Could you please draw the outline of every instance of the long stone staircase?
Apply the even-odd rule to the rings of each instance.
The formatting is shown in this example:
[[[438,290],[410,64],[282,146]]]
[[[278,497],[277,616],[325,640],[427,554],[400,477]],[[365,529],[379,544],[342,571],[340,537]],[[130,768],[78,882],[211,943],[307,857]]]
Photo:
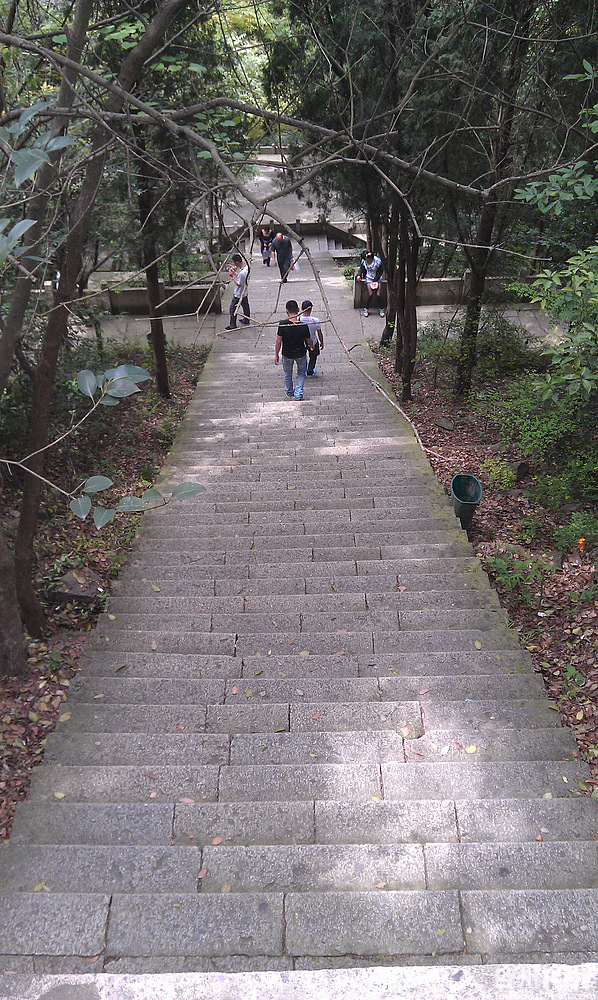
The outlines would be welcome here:
[[[197,499],[146,514],[133,552],[91,640],[56,732],[48,737],[44,764],[36,769],[29,799],[19,807],[10,844],[0,853],[0,998],[72,1000],[137,998],[342,997],[480,998],[598,996],[597,803],[582,792],[585,769],[505,615],[408,425],[349,361],[332,333],[302,403],[287,400],[272,360],[273,327],[256,325],[217,339],[169,461],[167,481],[202,481],[207,491]],[[361,318],[347,308],[348,293],[324,250],[318,259],[333,311],[350,343],[362,340]],[[279,286],[274,274],[255,265],[251,296],[257,318],[267,322]],[[288,296],[318,295],[312,279],[302,275],[285,286]],[[363,350],[360,364],[378,377],[372,358]]]

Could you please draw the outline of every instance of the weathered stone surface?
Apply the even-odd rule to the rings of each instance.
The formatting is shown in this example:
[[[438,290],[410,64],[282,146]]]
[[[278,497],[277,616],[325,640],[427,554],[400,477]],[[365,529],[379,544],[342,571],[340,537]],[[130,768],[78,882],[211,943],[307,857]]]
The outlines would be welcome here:
[[[0,953],[10,955],[26,954],[97,956],[103,951],[110,899],[107,895],[85,893],[67,894],[58,892],[53,893],[35,892],[9,892],[0,894]]]
[[[541,951],[548,955],[553,952],[585,952],[598,950],[598,926],[596,922],[596,907],[598,900],[598,889],[564,890],[465,891],[461,893],[467,947],[473,951],[510,954],[525,952]]]
[[[568,797],[578,790],[579,781],[587,777],[586,770],[577,763],[544,761],[517,763],[469,763],[476,758],[474,754],[468,755],[468,763],[428,763],[382,764],[385,798],[392,800],[429,798],[434,799],[491,799],[519,798]]]
[[[290,728],[292,732],[342,732],[358,734],[362,732],[374,732],[378,730],[401,731],[401,736],[418,737],[422,735],[421,709],[418,702],[401,702],[345,703],[335,704],[319,702],[305,705],[291,705]]]
[[[333,732],[296,732],[233,736],[231,748],[230,764],[288,764],[295,763],[300,764],[313,762],[339,764],[353,762],[378,762],[392,760],[403,760],[403,739],[398,733],[381,731],[341,733]]]
[[[175,807],[174,832],[174,843],[189,845],[190,841],[198,848],[211,844],[215,837],[222,837],[222,845],[311,843],[314,839],[314,825],[313,806],[311,802],[271,802],[265,803],[255,801],[251,802],[209,803],[178,803]]]
[[[264,955],[273,956],[282,954],[282,894],[271,893],[238,896],[206,894],[194,895],[116,895],[111,904],[106,951],[108,957],[175,955],[217,956],[230,955]]]
[[[313,763],[305,765],[262,765],[230,767],[223,770],[220,778],[219,801],[294,801],[320,799],[337,799],[349,801],[364,801],[380,795],[380,769],[378,765],[369,763],[363,764],[358,763],[350,765]]]
[[[353,952],[362,955],[399,954],[426,954],[461,951],[465,944],[462,934],[457,893],[411,892],[365,892],[324,894],[310,893],[289,895],[286,902],[286,945],[289,953],[295,955],[333,955]]]
[[[371,801],[357,804],[334,801],[315,802],[316,843],[341,843],[364,844],[457,842],[458,836],[454,802],[417,801],[409,802]]]
[[[530,800],[488,801],[470,802],[460,801],[455,804],[461,838],[463,842],[491,841],[514,842],[537,841],[539,836],[544,841],[598,840],[598,802],[594,799],[584,797],[575,799]]]
[[[93,768],[47,764],[33,773],[30,795],[32,801],[54,802],[58,798],[72,802],[173,802],[183,797],[213,801],[217,798],[218,766],[187,767],[154,765],[148,766],[97,766]]]
[[[11,834],[10,844],[81,844],[96,845],[113,844],[136,845],[171,845],[173,808],[170,804],[145,804],[99,803],[79,804],[56,801],[52,803],[28,802],[20,803]]]

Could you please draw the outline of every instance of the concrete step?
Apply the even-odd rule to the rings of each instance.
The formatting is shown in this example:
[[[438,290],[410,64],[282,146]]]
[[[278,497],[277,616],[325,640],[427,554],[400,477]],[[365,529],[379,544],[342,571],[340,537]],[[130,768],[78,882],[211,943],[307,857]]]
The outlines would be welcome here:
[[[463,702],[454,701],[443,704],[435,702],[426,702],[423,707],[423,721],[426,729],[454,729],[460,727],[484,732],[487,727],[492,728],[504,727],[525,730],[536,728],[560,727],[560,717],[551,702],[546,699],[505,700],[467,700]]]
[[[34,892],[36,886],[43,885],[45,891],[58,891],[64,893],[100,893],[109,895],[113,893],[197,893],[201,858],[200,852],[194,846],[122,846],[113,844],[109,846],[53,845],[9,845],[2,850],[2,866],[0,870],[0,893],[13,892]]]
[[[77,804],[55,799],[54,802],[21,802],[16,815],[10,839],[10,847],[26,844],[40,844],[118,845],[132,847],[136,845],[147,846],[170,846],[173,838],[173,819],[174,809],[172,804],[138,803],[134,804],[102,803]],[[188,838],[184,846],[190,845]]]
[[[117,653],[90,651],[84,653],[79,662],[78,677],[89,675],[95,676],[144,677],[196,678],[215,680],[219,678],[234,677],[239,673],[241,665],[239,659],[231,655],[227,656],[193,654],[161,653],[158,658],[153,651],[146,653],[128,652],[125,658]]]
[[[126,732],[79,733],[51,733],[47,738],[45,759],[49,765],[79,766],[83,768],[119,766],[179,765],[184,766],[221,765],[229,762],[229,734],[166,733]]]
[[[66,707],[70,709],[70,700],[88,703],[99,703],[117,705],[148,704],[153,705],[177,703],[201,706],[210,703],[218,703],[224,699],[225,687],[225,679],[200,679],[182,678],[174,680],[169,677],[122,677],[119,672],[118,676],[104,676],[100,677],[86,676],[76,677],[72,680],[69,690],[69,700]],[[174,692],[179,696],[173,698]]]
[[[546,729],[515,729],[493,723],[483,727],[458,727],[446,730],[428,730],[421,738],[416,738],[416,734],[410,734],[404,743],[405,760],[412,763],[440,761],[449,762],[461,762],[474,754],[477,761],[522,761],[575,760],[578,755],[576,740],[570,730],[558,728]]]
[[[69,802],[88,803],[167,803],[171,806],[182,798],[193,801],[197,800],[216,801],[218,793],[218,783],[219,769],[217,765],[191,766],[174,765],[102,766],[91,767],[70,765],[52,765],[48,763],[33,771],[29,800],[33,803],[44,802],[54,803],[60,795]]]

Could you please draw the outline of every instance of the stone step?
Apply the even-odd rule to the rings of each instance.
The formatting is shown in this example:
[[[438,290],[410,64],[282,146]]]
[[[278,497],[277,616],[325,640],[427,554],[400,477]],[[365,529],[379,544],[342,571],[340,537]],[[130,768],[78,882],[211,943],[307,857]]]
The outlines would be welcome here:
[[[560,717],[554,706],[546,699],[505,700],[479,700],[453,701],[446,704],[430,701],[423,704],[423,721],[426,729],[454,729],[460,727],[467,729],[479,729],[482,734],[486,728],[503,727],[525,730],[536,727],[543,728],[560,727]]]
[[[362,591],[345,593],[331,592],[312,594],[232,594],[228,596],[182,596],[178,597],[164,596],[155,590],[151,596],[137,597],[111,596],[106,606],[107,613],[116,615],[131,614],[144,615],[159,614],[168,615],[243,613],[252,614],[277,611],[281,613],[323,613],[339,610],[415,610],[428,611],[433,608],[443,611],[451,609],[492,609],[500,607],[497,595],[493,590],[467,590],[460,592],[397,592],[396,584],[389,592],[376,592],[367,594],[362,582]]]
[[[71,702],[98,703],[116,705],[148,704],[153,705],[178,703],[201,706],[210,703],[216,704],[224,699],[225,687],[224,679],[199,679],[182,678],[174,680],[169,677],[123,677],[124,676],[76,676],[71,682],[69,690],[69,700],[66,707],[70,710]]]
[[[425,762],[388,763],[382,765],[382,777],[385,799],[394,800],[422,799],[425,788],[425,798],[438,799],[528,799],[548,797],[563,798],[578,794],[580,782],[584,783],[590,775],[587,766],[571,761],[487,762],[478,759],[475,753],[467,756],[465,763],[439,761]]]
[[[236,531],[224,533],[214,529],[210,533],[208,525],[203,531],[181,537],[177,537],[165,532],[154,538],[144,538],[134,546],[136,554],[150,559],[156,554],[176,550],[184,555],[190,553],[198,559],[198,553],[208,550],[217,553],[234,551],[236,559],[245,553],[260,554],[266,557],[281,549],[297,551],[335,549],[339,547],[360,549],[374,546],[393,547],[399,545],[422,546],[443,544],[450,541],[467,543],[463,532],[457,524],[445,524],[436,520],[408,520],[403,527],[392,530],[383,521],[370,526],[340,524],[336,528],[334,524],[326,525],[326,530],[317,530],[304,516],[303,522],[292,530],[288,522],[282,522],[285,530],[275,534],[269,536],[255,530],[252,525],[239,524]]]
[[[45,760],[50,765],[78,766],[85,768],[120,766],[149,766],[155,764],[162,766],[185,765],[195,766],[227,764],[229,759],[229,734],[163,733],[125,732],[52,733],[47,737]]]
[[[498,723],[482,728],[464,726],[447,730],[427,730],[424,736],[418,738],[416,733],[409,735],[404,744],[405,760],[412,763],[441,761],[446,762],[461,762],[474,754],[478,761],[488,762],[497,761],[523,761],[574,760],[578,757],[577,744],[571,730],[559,728],[545,729],[540,728],[523,730],[503,727]]]
[[[136,766],[98,766],[94,767],[45,764],[40,768],[34,769],[29,796],[31,803],[54,802],[60,795],[69,802],[90,803],[168,803],[172,806],[179,799],[217,801],[219,769],[217,765],[189,766],[140,765]]]
[[[329,632],[325,630],[315,633],[261,633],[253,635],[237,635],[234,648],[237,656],[254,656],[262,653],[285,654],[299,646],[301,650],[316,654],[337,654],[408,653],[424,649],[434,652],[466,652],[476,649],[491,651],[517,649],[517,634],[506,628],[479,630],[474,629],[442,631],[425,630],[356,632],[340,629]],[[137,648],[148,648],[151,639],[159,634],[132,632],[127,633],[133,638],[127,641],[127,634],[122,632],[116,641]],[[186,637],[179,637],[182,646]],[[163,633],[162,644],[167,641]],[[172,641],[176,641],[176,635],[172,634]]]
[[[234,656],[236,648],[235,635],[224,633],[194,632],[181,633],[177,631],[151,630],[138,631],[131,629],[117,632],[111,629],[109,634],[101,633],[97,629],[89,639],[89,651],[140,652],[179,653],[208,655],[212,654]]]
[[[34,845],[30,844],[19,846],[10,844],[3,849],[0,873],[0,894],[8,892],[34,892],[36,886],[44,885],[43,891],[74,893],[197,893],[199,872],[201,868],[201,853],[193,846],[131,846]]]
[[[318,562],[331,563],[347,561],[358,562],[375,562],[379,564],[378,572],[388,572],[385,563],[424,557],[447,558],[472,557],[471,547],[468,542],[455,535],[455,540],[433,541],[420,540],[418,532],[414,540],[403,544],[383,545],[377,543],[375,534],[368,535],[370,541],[358,546],[337,544],[317,546],[308,543],[297,551],[292,561],[287,546],[273,546],[268,549],[246,551],[234,547],[227,549],[218,544],[203,550],[192,544],[177,551],[177,564],[182,566],[199,565],[207,568],[222,566],[225,562],[248,565],[250,573],[255,564],[263,562],[265,566],[288,564],[294,566],[294,576],[300,570],[306,575],[306,567]],[[131,567],[142,564],[148,573],[164,564],[165,557],[156,546],[142,547],[138,546],[132,556]],[[168,545],[168,551],[172,551],[172,545]],[[447,536],[443,531],[441,537]]]
[[[172,804],[138,803],[134,804],[102,803],[79,804],[56,800],[52,802],[21,802],[16,813],[10,840],[10,847],[26,844],[63,844],[140,846],[171,846],[173,837],[174,808]],[[185,846],[190,844],[188,837]]]
[[[221,892],[223,884],[229,884],[232,892],[305,892],[334,894],[349,891],[372,891],[378,887],[385,892],[411,890],[562,889],[595,889],[598,881],[598,846],[594,843],[533,843],[522,844],[428,844],[358,845],[208,846],[203,849],[201,863],[206,875],[201,878],[201,892]]]
[[[117,653],[89,651],[83,654],[78,664],[78,677],[88,676],[149,677],[211,679],[237,677],[242,664],[239,659],[231,655],[225,656],[173,653],[138,653],[128,652],[125,657]]]
[[[289,729],[289,706],[285,704],[261,704],[253,702],[247,705],[235,706],[200,705],[179,703],[169,705],[133,704],[104,705],[97,702],[91,704],[73,703],[66,714],[70,716],[69,720],[60,724],[57,732],[70,734],[75,732],[92,733],[143,733],[149,741],[157,733],[221,733],[250,732],[270,733]]]

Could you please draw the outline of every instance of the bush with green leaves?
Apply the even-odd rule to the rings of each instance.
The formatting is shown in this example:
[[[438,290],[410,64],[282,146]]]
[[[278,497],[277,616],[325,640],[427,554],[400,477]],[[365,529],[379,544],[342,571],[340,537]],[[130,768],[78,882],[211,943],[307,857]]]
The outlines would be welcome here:
[[[514,488],[516,484],[516,478],[515,473],[509,464],[505,461],[501,459],[488,459],[480,464],[480,472],[487,482],[489,488],[505,490]]]
[[[570,401],[559,400],[555,402],[543,400],[527,376],[516,380],[505,390],[502,411],[498,416],[501,439],[505,444],[516,444],[525,456],[543,460],[552,460],[563,454],[570,453],[571,447],[578,447],[590,433],[590,426],[587,421],[588,413],[579,405],[573,406]]]
[[[523,558],[517,553],[509,550],[505,550],[484,558],[484,566],[504,592],[529,607],[539,607],[542,601],[544,586],[547,577],[557,570],[555,566],[544,559],[530,554]]]
[[[580,539],[584,539],[584,548],[594,547],[598,542],[598,515],[588,511],[574,513],[568,523],[559,528],[555,534],[555,539],[557,547],[564,552],[577,548]]]
[[[562,468],[557,472],[544,474],[536,478],[530,490],[531,498],[549,509],[557,510],[568,504],[584,501],[598,502],[598,454],[592,453],[586,455],[582,453],[573,456],[563,462]]]

